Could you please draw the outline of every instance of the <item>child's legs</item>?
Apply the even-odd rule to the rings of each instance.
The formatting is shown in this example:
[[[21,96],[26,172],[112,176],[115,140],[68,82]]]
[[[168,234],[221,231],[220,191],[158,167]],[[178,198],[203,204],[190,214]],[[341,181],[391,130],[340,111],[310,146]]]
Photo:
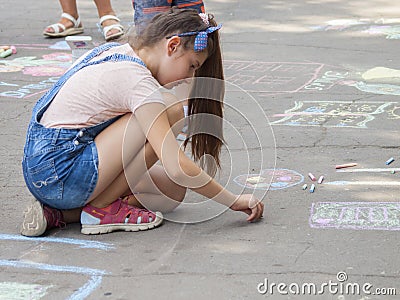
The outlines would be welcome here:
[[[149,171],[144,174],[138,184],[133,189],[129,189],[126,194],[133,193],[135,195],[130,196],[128,201],[130,205],[140,206],[153,211],[169,212],[175,209],[183,200],[186,192],[186,188],[178,185],[167,176],[163,167],[159,165],[154,165]]]
[[[98,180],[95,188],[89,200],[92,205],[102,207],[107,206],[124,193],[128,188],[127,182],[124,178],[124,165],[131,178],[140,178],[143,173],[147,170],[145,163],[145,148],[146,138],[143,134],[141,129],[135,118],[130,114],[126,114],[101,132],[95,139],[99,162],[98,165]],[[128,168],[134,161],[136,169]],[[123,151],[125,155],[123,158]],[[150,155],[150,151],[147,151]],[[135,157],[138,159],[133,159]]]
[[[106,207],[130,189],[126,178],[129,178],[129,182],[131,186],[135,186],[142,179],[142,175],[146,173],[158,160],[156,154],[148,143],[144,134],[134,115],[128,113],[101,132],[95,139],[99,162],[98,168],[99,172],[96,187],[89,200],[94,207]],[[183,118],[183,110],[181,102],[167,107],[167,113],[170,124],[172,126]],[[164,98],[167,105],[173,104],[176,99],[172,95],[164,94]],[[176,136],[179,132],[181,126],[174,126],[174,132]]]
[[[78,18],[78,14],[77,5],[75,0],[60,0],[60,4],[62,8],[62,11],[71,15],[72,16],[76,19]],[[72,22],[71,23],[72,25]]]
[[[115,13],[111,5],[111,1],[109,0],[94,0],[95,3],[97,8],[99,17],[101,17],[105,15],[115,15]]]

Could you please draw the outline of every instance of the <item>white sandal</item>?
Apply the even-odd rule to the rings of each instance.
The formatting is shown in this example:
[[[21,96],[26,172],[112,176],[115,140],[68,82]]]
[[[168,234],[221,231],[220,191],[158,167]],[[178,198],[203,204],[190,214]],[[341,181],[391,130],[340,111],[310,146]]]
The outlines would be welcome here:
[[[43,33],[45,36],[54,37],[62,37],[83,33],[84,29],[82,25],[81,26],[80,18],[75,19],[74,17],[67,13],[63,12],[61,16],[61,18],[65,18],[69,20],[73,23],[73,27],[67,28],[63,24],[59,23],[57,23],[47,26]],[[53,28],[54,32],[48,32],[45,30],[49,28]],[[59,30],[62,29],[62,31]]]
[[[103,35],[106,41],[107,41],[118,38],[124,34],[124,27],[120,24],[114,24],[107,26],[103,27],[102,24],[104,21],[109,20],[114,20],[120,22],[120,19],[117,17],[113,15],[105,15],[100,18],[100,26],[102,27]],[[107,36],[107,34],[111,29],[116,29],[119,31],[115,33]]]

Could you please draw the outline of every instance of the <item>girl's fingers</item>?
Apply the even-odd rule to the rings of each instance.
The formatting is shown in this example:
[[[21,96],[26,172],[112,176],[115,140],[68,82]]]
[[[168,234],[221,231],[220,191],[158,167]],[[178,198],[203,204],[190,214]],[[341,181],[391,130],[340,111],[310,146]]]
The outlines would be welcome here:
[[[257,217],[257,216],[259,212],[258,205],[255,206],[255,207],[251,209],[251,213],[252,212],[250,216],[249,216],[247,220],[250,222],[258,218]]]
[[[262,217],[264,206],[260,201],[255,207],[251,209],[251,213],[249,217],[248,216],[247,221],[251,222],[251,221],[259,219]]]

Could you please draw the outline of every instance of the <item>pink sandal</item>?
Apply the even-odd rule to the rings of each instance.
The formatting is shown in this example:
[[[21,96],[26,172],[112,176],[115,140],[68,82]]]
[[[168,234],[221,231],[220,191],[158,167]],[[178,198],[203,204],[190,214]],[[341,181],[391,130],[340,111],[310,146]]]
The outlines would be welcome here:
[[[129,205],[126,197],[125,199],[119,198],[107,207],[103,208],[97,208],[89,204],[84,207],[81,214],[81,222],[82,226],[81,233],[86,234],[101,234],[116,231],[140,231],[154,228],[160,225],[163,220],[163,215],[159,212],[154,213],[146,209],[141,209],[137,207]]]

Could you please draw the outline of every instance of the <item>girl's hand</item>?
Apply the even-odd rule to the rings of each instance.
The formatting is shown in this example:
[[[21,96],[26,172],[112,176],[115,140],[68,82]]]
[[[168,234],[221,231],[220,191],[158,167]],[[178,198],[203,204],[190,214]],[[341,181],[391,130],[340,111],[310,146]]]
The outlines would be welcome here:
[[[242,194],[244,195],[239,195],[237,199],[230,207],[232,210],[237,211],[241,211],[248,214],[249,216],[247,219],[249,222],[257,220],[263,217],[264,205],[263,203],[251,194]]]

